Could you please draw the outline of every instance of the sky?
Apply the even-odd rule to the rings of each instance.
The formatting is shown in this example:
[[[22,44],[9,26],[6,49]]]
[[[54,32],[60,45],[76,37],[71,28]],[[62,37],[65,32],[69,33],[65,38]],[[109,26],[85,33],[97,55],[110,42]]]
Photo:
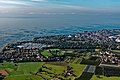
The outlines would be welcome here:
[[[108,12],[119,13],[120,11],[120,0],[0,0],[0,13],[7,14],[12,14],[10,13],[19,14],[51,14],[49,13],[56,14],[75,14],[85,12]]]

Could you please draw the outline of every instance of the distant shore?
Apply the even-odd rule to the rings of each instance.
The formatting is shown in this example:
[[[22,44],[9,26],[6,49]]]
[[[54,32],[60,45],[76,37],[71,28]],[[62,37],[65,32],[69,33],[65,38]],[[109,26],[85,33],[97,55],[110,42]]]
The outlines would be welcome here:
[[[113,25],[115,24],[111,25],[108,25],[110,24],[106,25],[94,24],[78,25],[69,25],[49,26],[40,25],[36,26],[26,26],[24,25],[22,26],[18,24],[14,25],[16,26],[12,25],[14,26],[9,26],[9,25],[2,28],[1,26],[0,29],[0,47],[3,47],[5,44],[14,42],[18,42],[30,40],[33,38],[43,36],[59,35],[65,35],[74,34],[85,31],[95,31],[105,29],[111,30],[114,29],[119,29],[120,27],[120,25],[119,24]],[[25,24],[24,22],[23,24]]]
[[[82,49],[80,50],[84,49],[91,52],[95,50],[96,49],[101,49],[103,51],[108,51],[120,49],[120,29],[115,29],[111,30],[103,29],[104,30],[90,31],[84,31],[79,33],[63,35],[44,36],[40,37],[36,37],[32,40],[28,41],[24,41],[18,42],[10,43],[4,46],[0,54],[3,57],[0,57],[1,60],[13,61],[17,62],[22,61],[43,61],[43,53],[42,55],[38,54],[46,49]],[[53,59],[54,56],[50,56],[52,57],[47,57],[45,60],[46,61],[47,59],[51,60],[51,58]],[[65,55],[61,55],[60,57],[59,55],[59,60],[62,60],[64,56]],[[29,54],[29,58],[28,56]]]

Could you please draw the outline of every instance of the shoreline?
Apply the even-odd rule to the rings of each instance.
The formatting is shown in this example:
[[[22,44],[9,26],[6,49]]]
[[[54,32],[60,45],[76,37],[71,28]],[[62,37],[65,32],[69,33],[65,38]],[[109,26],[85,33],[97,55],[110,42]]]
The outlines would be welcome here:
[[[50,56],[45,58],[45,60],[42,59],[44,59],[43,56],[44,54],[41,55],[40,53],[45,50],[48,49],[58,49],[62,50],[69,49],[74,49],[74,50],[78,49],[85,50],[92,53],[95,49],[101,49],[103,51],[108,51],[120,49],[120,29],[116,29],[110,30],[104,29],[102,30],[92,31],[88,31],[80,32],[75,34],[59,35],[45,36],[41,37],[37,37],[32,40],[27,41],[17,42],[6,44],[3,48],[0,53],[1,57],[0,58],[1,61],[12,61],[17,62],[22,61],[47,61],[47,60],[51,61],[54,57],[55,56]],[[65,55],[55,57],[55,62],[58,57],[60,61],[61,60],[62,60]],[[49,55],[48,53],[47,55]],[[24,59],[25,57],[25,60]]]
[[[54,27],[49,30],[50,29],[44,28],[40,28],[43,26],[35,27],[39,30],[34,29],[36,28],[30,27],[34,30],[28,29],[26,27],[28,26],[25,26],[25,28],[19,28],[21,29],[17,28],[19,29],[14,28],[16,29],[12,29],[12,26],[10,30],[11,31],[9,35],[9,33],[5,33],[5,36],[4,35],[0,41],[0,46],[1,44],[0,49],[2,46],[3,48],[5,44],[15,42],[19,42],[28,40],[32,40],[32,38],[42,36],[44,36],[49,35],[47,36],[55,35],[59,35],[70,34],[74,34],[79,32],[88,31],[93,31],[107,29],[109,30],[114,29],[119,29],[120,24],[119,26],[119,24],[109,24],[107,25],[103,24],[105,25],[101,24],[88,24],[84,25],[72,25],[60,26],[62,27],[58,26]],[[14,34],[14,30],[16,31]],[[3,35],[4,33],[0,34]]]
[[[22,43],[27,42],[33,42],[35,39],[40,38],[48,37],[52,37],[55,36],[53,37],[57,36],[55,37],[60,36],[64,36],[73,35],[86,32],[93,32],[105,30],[111,31],[116,30],[120,30],[120,29],[104,29],[100,30],[95,30],[85,31],[87,30],[75,33],[71,34],[73,33],[69,34],[63,34],[51,35],[46,36],[34,37],[30,40],[27,40],[19,41],[4,43],[6,44],[0,47],[0,52],[2,49],[3,48],[7,45],[10,44],[18,43],[20,43],[24,42]]]

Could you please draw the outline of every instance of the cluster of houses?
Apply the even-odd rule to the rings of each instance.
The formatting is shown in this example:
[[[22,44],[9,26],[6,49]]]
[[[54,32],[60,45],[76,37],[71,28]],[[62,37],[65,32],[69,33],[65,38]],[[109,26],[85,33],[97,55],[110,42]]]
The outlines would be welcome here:
[[[73,71],[72,68],[73,67],[67,66],[67,68],[64,72],[65,76],[72,76],[73,75]]]
[[[20,42],[22,43],[10,44],[6,45],[2,51],[0,53],[0,62],[3,62],[4,60],[10,62],[31,62],[35,61],[33,62],[42,61],[52,61],[61,60],[65,57],[59,56],[53,56],[45,58],[47,57],[41,54],[41,52],[45,50],[43,49],[50,47],[50,45],[41,44],[41,43],[26,42]],[[55,51],[49,50],[49,53],[53,55],[53,53],[57,54],[61,53],[57,50],[53,50]]]
[[[118,34],[114,36],[109,36],[110,39],[112,39],[117,42],[120,43],[120,34]]]
[[[117,55],[110,52],[100,52],[100,55],[102,63],[109,63],[116,64],[120,64],[120,61],[118,56]]]
[[[75,34],[63,35],[47,36],[39,37],[35,38],[31,41],[18,42],[9,44],[4,47],[0,53],[0,63],[1,61],[1,60],[14,61],[18,62],[19,61],[43,61],[43,56],[39,54],[39,51],[50,48],[68,49],[92,49],[90,50],[95,49],[98,47],[101,48],[105,49],[103,48],[109,49],[107,48],[115,49],[120,48],[120,44],[116,43],[113,38],[110,38],[110,36],[116,34],[116,35],[120,34],[120,30],[119,29],[117,30],[106,30],[90,31],[86,31],[79,33]],[[117,42],[119,42],[119,38],[116,38]],[[49,59],[58,60],[56,59],[52,59],[55,57],[53,56],[54,57]],[[114,59],[112,57],[113,61],[112,61],[114,64]],[[51,50],[50,52],[52,52]],[[110,60],[111,62],[111,59]],[[115,62],[116,64],[116,61]]]
[[[35,49],[33,45],[35,44],[30,43],[26,43],[23,45],[19,45],[15,47],[13,45],[12,47],[9,45],[8,45],[5,47],[4,48],[2,52],[0,52],[0,56],[1,54],[0,59],[1,60],[10,61],[15,62],[19,62],[34,61],[42,61],[42,56],[38,53],[40,52],[38,52],[40,48],[39,49],[39,45],[37,49],[36,47],[37,47],[36,45]]]
[[[47,36],[35,38],[34,39],[35,42],[40,42],[40,43],[49,45],[53,45],[53,47],[62,48],[72,48],[89,49],[98,47],[98,46],[102,48],[106,48],[106,49],[108,48],[117,49],[119,45],[115,42],[120,42],[119,33],[120,35],[120,30],[118,29],[114,30],[106,30],[90,31],[86,31],[79,33],[75,34],[63,35]],[[114,40],[112,36],[116,35],[118,37],[116,38]]]
[[[25,43],[17,46],[18,48],[29,49],[41,49],[45,47],[47,47],[47,45],[42,44],[38,43],[34,43],[28,42],[30,43]]]

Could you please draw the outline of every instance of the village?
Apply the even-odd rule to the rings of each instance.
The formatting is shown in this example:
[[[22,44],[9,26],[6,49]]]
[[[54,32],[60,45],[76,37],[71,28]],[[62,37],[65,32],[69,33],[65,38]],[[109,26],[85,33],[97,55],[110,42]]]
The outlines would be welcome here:
[[[28,62],[41,63],[45,63],[40,67],[42,68],[39,67],[36,73],[30,73],[30,75],[39,76],[40,76],[44,79],[46,79],[43,75],[47,75],[49,79],[47,80],[57,80],[55,79],[62,80],[67,80],[68,78],[77,80],[81,80],[86,77],[83,76],[89,73],[88,78],[84,80],[88,80],[92,79],[92,76],[99,75],[96,77],[98,78],[101,76],[120,76],[119,70],[120,64],[120,31],[119,29],[115,29],[113,30],[108,30],[90,31],[86,31],[74,34],[62,35],[51,36],[37,37],[30,41],[17,42],[8,44],[1,50],[0,54],[0,58],[1,66],[4,66],[4,63],[8,62],[14,64],[14,67],[16,67],[21,64],[24,63]],[[53,68],[49,66],[51,66],[52,65],[63,66],[62,69],[63,69],[61,73],[54,73]],[[72,63],[76,64],[74,65],[84,66],[79,74],[76,74],[76,72],[74,70],[78,69],[74,67]],[[0,73],[2,76],[6,76],[5,77],[10,75],[8,70],[1,70]]]

